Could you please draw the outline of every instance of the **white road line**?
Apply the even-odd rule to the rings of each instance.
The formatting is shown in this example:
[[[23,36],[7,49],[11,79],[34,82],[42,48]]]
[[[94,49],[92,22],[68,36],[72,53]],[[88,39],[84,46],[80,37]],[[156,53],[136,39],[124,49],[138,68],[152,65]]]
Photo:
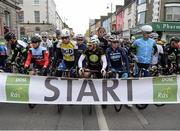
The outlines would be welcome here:
[[[148,122],[142,114],[143,113],[140,113],[138,109],[134,106],[132,108],[133,113],[134,111],[137,117],[141,123],[142,126],[144,127],[148,125],[149,123]]]
[[[106,119],[105,118],[104,114],[102,110],[101,106],[97,105],[99,106],[95,106],[96,110],[97,117],[98,121],[99,129],[102,130],[109,130]]]

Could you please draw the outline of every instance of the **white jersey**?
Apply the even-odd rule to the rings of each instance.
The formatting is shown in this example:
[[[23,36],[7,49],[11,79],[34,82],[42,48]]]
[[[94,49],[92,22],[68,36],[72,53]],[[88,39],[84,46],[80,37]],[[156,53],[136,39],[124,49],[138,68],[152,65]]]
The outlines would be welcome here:
[[[157,64],[158,62],[159,54],[163,54],[164,52],[162,46],[157,44],[157,52],[154,56],[153,54],[152,61],[151,65],[152,64]]]
[[[44,47],[48,49],[48,48],[53,47],[53,44],[52,43],[48,38],[46,42],[42,41],[40,44],[40,46]]]

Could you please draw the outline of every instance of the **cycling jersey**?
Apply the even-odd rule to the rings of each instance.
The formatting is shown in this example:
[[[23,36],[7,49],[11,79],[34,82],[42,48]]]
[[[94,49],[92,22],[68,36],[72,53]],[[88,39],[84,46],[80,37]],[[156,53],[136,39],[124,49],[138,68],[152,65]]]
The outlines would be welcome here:
[[[39,46],[37,49],[33,48],[30,48],[28,52],[28,56],[26,61],[25,63],[25,67],[28,67],[32,61],[33,59],[33,63],[37,66],[45,68],[47,68],[49,63],[48,54],[49,56],[47,49],[43,47]]]
[[[19,56],[23,58],[21,59],[25,59],[27,56],[27,52],[28,44],[20,40],[18,40],[13,44],[11,44],[12,54],[11,62],[14,62],[19,52]]]
[[[83,44],[78,45],[77,56],[79,58],[81,54],[85,51],[87,47],[86,44],[83,43]]]
[[[52,43],[48,38],[45,43],[45,41],[42,41],[40,44],[40,46],[44,47],[48,49],[48,48],[53,47]]]
[[[90,50],[88,49],[84,51],[82,55],[86,56],[87,66],[88,69],[95,70],[101,70],[102,68],[101,58],[104,54],[105,56],[105,54],[102,48],[98,47],[94,50]]]
[[[174,53],[176,57],[176,64],[178,68],[179,71],[180,69],[180,48],[174,48],[169,44],[167,44],[164,50],[165,58],[165,64],[168,65],[168,55],[172,55],[170,54]]]
[[[144,38],[140,38],[140,39],[135,40],[133,44],[132,43],[132,48],[136,48],[136,53],[137,59],[138,61],[136,62],[146,64],[150,64],[152,60],[153,51],[155,51],[152,49],[157,49],[156,43],[153,39],[149,38],[146,40]]]
[[[127,68],[126,72],[127,71],[129,71],[129,65],[128,58],[125,51],[123,51],[125,50],[119,47],[114,50],[114,49],[110,47],[111,48],[107,48],[106,52],[108,64],[109,68],[111,68],[115,69],[119,71],[121,71],[125,69],[125,64]]]
[[[1,66],[4,67],[5,65],[5,64],[7,57],[7,49],[5,45],[3,44],[2,46],[0,42],[0,68]]]
[[[69,43],[65,44],[61,42],[60,41],[57,45],[57,49],[61,49],[59,51],[61,52],[58,53],[57,51],[57,54],[55,55],[62,55],[63,59],[63,60],[68,61],[75,61],[75,50],[79,49],[78,48],[76,43],[71,41]],[[59,57],[61,56],[56,56],[58,57]]]

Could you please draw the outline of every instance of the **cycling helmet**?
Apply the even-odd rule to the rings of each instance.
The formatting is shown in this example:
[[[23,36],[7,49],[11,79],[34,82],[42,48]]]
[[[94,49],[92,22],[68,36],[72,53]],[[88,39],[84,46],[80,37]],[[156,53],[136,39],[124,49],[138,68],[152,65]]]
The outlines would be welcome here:
[[[48,33],[46,32],[42,32],[41,35],[43,37],[48,37]]]
[[[82,38],[85,37],[81,34],[77,34],[77,38]]]
[[[100,42],[96,35],[95,35],[91,37],[89,42],[94,44],[98,45]]]
[[[172,37],[170,40],[170,42],[174,41],[179,42],[180,40],[180,38],[178,37]]]
[[[156,39],[160,36],[156,33],[151,33],[151,36],[150,37],[154,39]]]
[[[61,33],[61,37],[70,37],[70,31],[69,30],[65,28],[66,29],[63,29]]]
[[[32,43],[40,43],[41,42],[41,38],[38,36],[36,35],[32,37],[31,40]]]
[[[16,38],[15,34],[11,32],[9,32],[5,34],[4,39],[7,41],[12,40],[10,39]]]
[[[141,27],[142,32],[152,32],[153,30],[152,26],[148,25],[145,25]]]
[[[113,36],[110,36],[109,41],[112,42],[119,42],[119,41],[115,35],[111,35]]]

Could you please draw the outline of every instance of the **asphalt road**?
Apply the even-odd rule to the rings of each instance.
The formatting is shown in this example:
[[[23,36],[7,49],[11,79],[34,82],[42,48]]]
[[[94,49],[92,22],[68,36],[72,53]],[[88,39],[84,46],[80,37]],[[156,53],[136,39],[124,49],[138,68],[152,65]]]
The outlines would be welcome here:
[[[154,105],[150,105],[144,110],[137,110],[134,106],[131,108],[126,108],[124,105],[119,113],[115,112],[114,108],[113,106],[109,106],[105,109],[102,110],[101,106],[93,106],[93,111],[90,116],[88,111],[88,106],[74,105],[65,105],[61,113],[62,114],[58,114],[56,105],[38,105],[33,109],[28,109],[28,105],[22,104],[8,104],[0,103],[0,130],[9,130],[13,129],[20,130],[28,130],[32,129],[41,130],[47,129],[56,130],[56,129],[61,130],[97,130],[101,129],[110,130],[117,130],[134,129],[138,130],[141,129],[149,130],[154,129],[158,130],[163,129],[171,130],[172,129],[176,129],[176,130],[180,129],[180,105],[166,105],[162,107],[157,107]]]

